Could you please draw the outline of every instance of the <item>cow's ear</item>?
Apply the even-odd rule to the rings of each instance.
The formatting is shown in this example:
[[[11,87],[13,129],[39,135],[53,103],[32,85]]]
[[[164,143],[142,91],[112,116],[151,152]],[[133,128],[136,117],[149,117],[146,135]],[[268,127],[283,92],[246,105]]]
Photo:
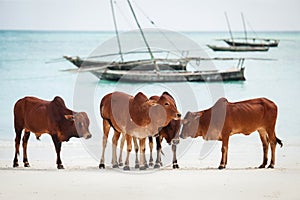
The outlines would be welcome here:
[[[135,95],[134,100],[136,102],[144,102],[148,100],[147,96],[145,95],[141,92],[139,92],[139,93]]]
[[[168,92],[164,91],[166,92],[163,92],[162,97],[164,95],[168,96],[174,100],[174,101],[176,100],[172,97],[174,96],[171,96]]]
[[[65,119],[72,121],[74,121],[74,116],[72,115],[65,115]]]

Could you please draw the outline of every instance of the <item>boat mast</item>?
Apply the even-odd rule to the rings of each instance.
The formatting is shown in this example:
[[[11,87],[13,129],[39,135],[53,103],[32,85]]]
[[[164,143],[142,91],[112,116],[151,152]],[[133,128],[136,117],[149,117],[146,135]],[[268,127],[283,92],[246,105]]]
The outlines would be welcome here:
[[[143,31],[139,23],[135,13],[132,6],[130,2],[130,0],[127,0],[128,3],[131,11],[133,15],[137,25],[139,29],[145,44],[153,62],[156,70],[159,71],[159,69],[155,61],[155,59],[150,47],[147,41]]]
[[[120,39],[117,26],[115,14],[114,10],[113,1],[114,0],[110,0],[111,7],[113,18],[115,31],[117,39],[118,44],[119,52],[121,59],[122,63],[124,61],[121,47]]]
[[[243,23],[244,31],[245,37],[246,43],[247,41],[247,33],[246,26],[243,13],[241,13],[241,15]]]
[[[231,29],[227,14],[225,11],[224,15],[225,13],[226,20],[230,35],[231,39],[233,43],[233,46],[235,46],[234,43],[233,35]]]

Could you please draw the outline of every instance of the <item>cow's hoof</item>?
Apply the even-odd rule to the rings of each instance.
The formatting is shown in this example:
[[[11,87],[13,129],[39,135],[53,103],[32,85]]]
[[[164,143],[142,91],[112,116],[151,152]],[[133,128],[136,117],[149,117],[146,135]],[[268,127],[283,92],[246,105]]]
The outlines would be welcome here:
[[[105,164],[99,164],[99,169],[105,169]]]
[[[221,166],[221,165],[217,168],[220,170],[225,169],[225,166]]]
[[[13,166],[14,168],[19,166],[19,164],[17,163],[13,163]]]
[[[149,166],[152,167],[154,166],[154,163],[153,162],[149,162]]]
[[[120,161],[119,166],[122,167],[123,165],[122,161],[121,163]]]
[[[29,163],[27,162],[25,162],[24,165],[24,167],[30,167]]]
[[[139,169],[142,170],[146,170],[148,168],[145,166],[140,166]]]
[[[267,167],[273,169],[274,167],[275,166],[271,164]]]
[[[155,169],[159,169],[160,168],[160,164],[156,163],[154,166]]]
[[[265,165],[263,164],[258,167],[260,169],[265,168]]]
[[[180,166],[176,163],[174,164],[173,165],[173,169],[178,169],[179,167]]]
[[[147,168],[149,168],[149,165],[146,163],[143,165]]]
[[[128,166],[124,166],[123,169],[125,171],[130,171],[130,167]]]
[[[58,164],[57,167],[57,169],[64,169],[63,165],[62,164]]]
[[[115,168],[119,168],[119,165],[117,164],[115,164],[111,167]]]
[[[138,169],[139,168],[139,164],[135,164],[135,169]]]

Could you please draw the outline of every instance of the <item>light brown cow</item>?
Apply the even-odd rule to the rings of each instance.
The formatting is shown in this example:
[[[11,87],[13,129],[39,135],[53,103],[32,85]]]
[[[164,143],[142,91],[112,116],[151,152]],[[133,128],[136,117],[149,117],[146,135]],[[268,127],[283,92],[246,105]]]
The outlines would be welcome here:
[[[166,140],[168,144],[172,145],[173,159],[173,168],[175,169],[180,167],[177,163],[176,152],[177,145],[179,142],[179,132],[181,125],[181,120],[171,120],[169,124],[165,127],[161,128],[157,135],[156,140],[157,154],[156,161],[154,167],[155,168],[160,168],[161,165],[162,167],[161,156],[162,152],[161,145],[163,139],[165,139]],[[131,138],[133,139],[135,151],[135,168],[139,168],[138,153],[138,149],[139,149],[136,138],[128,135],[125,136],[127,137],[122,137],[122,138],[120,146],[119,163],[119,167],[123,165],[122,158],[122,153],[125,140],[126,138],[127,144],[127,152],[131,152],[132,146],[131,142]],[[149,166],[153,166],[153,138],[154,137],[150,136],[148,137],[149,141],[150,155],[149,162]],[[157,101],[161,98],[158,96],[152,96],[148,99]],[[176,107],[176,105],[175,98],[174,100],[173,98],[173,102]],[[148,167],[148,165],[146,161],[145,162],[145,166]]]
[[[149,161],[149,165],[150,167],[159,168],[162,166],[161,157],[162,152],[162,148],[161,144],[163,139],[165,139],[168,144],[172,146],[171,147],[173,154],[173,169],[175,169],[179,168],[179,166],[177,162],[176,152],[177,146],[179,143],[179,133],[181,125],[181,120],[171,120],[169,124],[161,129],[158,134],[156,138],[155,136],[156,142],[157,155],[156,159],[155,164],[154,166],[153,160],[153,137],[151,136],[148,137],[149,141],[150,156]],[[132,144],[131,141],[132,139],[134,143],[135,155],[135,168],[139,168],[138,153],[139,148],[137,142],[136,138],[129,135],[125,135],[127,136],[122,138],[120,145],[119,164],[119,166],[123,166],[122,155],[125,139],[127,142],[127,152],[131,152],[132,148]],[[148,167],[148,165],[146,161],[144,166]],[[128,157],[125,161],[127,162]]]
[[[265,98],[259,98],[233,103],[228,102],[226,98],[220,98],[212,108],[198,112],[188,112],[184,118],[182,131],[180,137],[183,138],[190,137],[194,138],[201,136],[206,140],[217,140],[222,141],[222,157],[219,169],[225,168],[227,163],[228,145],[230,135],[241,133],[247,135],[248,135],[255,131],[258,131],[262,142],[264,155],[263,158],[263,162],[258,168],[263,168],[267,165],[268,157],[268,149],[270,144],[272,153],[271,162],[268,168],[274,168],[275,160],[275,154],[276,144],[278,143],[282,146],[281,140],[276,137],[275,131],[275,127],[277,115],[277,106],[271,101]]]
[[[57,155],[57,168],[62,169],[64,168],[60,157],[61,145],[63,141],[68,141],[72,137],[82,137],[86,139],[91,137],[89,130],[89,120],[87,114],[84,112],[75,112],[67,108],[62,98],[60,97],[56,97],[51,101],[47,101],[32,97],[24,97],[16,102],[14,109],[14,126],[16,135],[15,142],[15,155],[13,163],[13,167],[19,167],[18,158],[20,142],[23,129],[24,129],[23,144],[23,160],[25,168],[30,166],[27,158],[27,143],[31,132],[35,133],[37,140],[44,133],[50,134],[54,143]]]
[[[169,124],[165,127],[162,128],[159,133],[159,137],[156,137],[156,144],[157,154],[156,161],[154,167],[155,168],[160,168],[161,165],[162,167],[161,157],[162,149],[161,144],[163,139],[165,139],[166,140],[168,144],[172,145],[171,148],[172,148],[173,156],[173,169],[179,168],[179,166],[177,163],[176,153],[177,145],[179,142],[179,133],[181,125],[181,120],[171,120]],[[153,147],[153,138],[149,137],[150,154],[150,158],[149,162],[150,166],[153,161],[152,151]],[[157,96],[153,96],[149,98],[156,101],[160,98]],[[173,98],[174,102],[175,104],[175,100]]]
[[[142,93],[140,91],[135,97],[121,92],[114,92],[104,96],[100,104],[100,112],[103,119],[103,148],[99,168],[105,168],[104,161],[104,157],[108,134],[111,127],[113,127],[115,133],[113,137],[112,148],[113,146],[113,157],[112,161],[113,167],[118,167],[116,151],[117,143],[121,133],[139,138],[140,142],[140,169],[145,169],[144,163],[145,145],[145,141],[146,137],[156,135],[161,127],[167,126],[172,119],[178,120],[181,116],[177,109],[172,97],[169,93],[165,92],[161,95],[158,101],[150,100]],[[129,169],[129,159],[125,164],[124,169]],[[129,156],[129,152],[127,152],[127,159]]]

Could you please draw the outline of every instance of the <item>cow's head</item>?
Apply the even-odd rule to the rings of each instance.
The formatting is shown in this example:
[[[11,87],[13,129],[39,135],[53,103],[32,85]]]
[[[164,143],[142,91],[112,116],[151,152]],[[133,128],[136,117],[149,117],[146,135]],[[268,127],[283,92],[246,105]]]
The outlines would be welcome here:
[[[65,115],[65,118],[68,120],[73,122],[73,126],[75,126],[77,134],[76,136],[86,138],[84,139],[88,139],[92,137],[92,136],[89,131],[89,126],[90,122],[88,117],[86,113],[84,112],[80,112],[72,115]]]
[[[180,137],[184,139],[188,137],[190,137],[195,138],[196,136],[197,131],[199,127],[199,124],[200,118],[203,114],[201,111],[200,113],[194,112],[187,112],[187,113],[184,118],[181,122],[183,125],[182,130],[180,136]]]
[[[155,100],[158,106],[154,109],[154,112],[157,117],[165,118],[164,125],[165,126],[167,126],[171,120],[179,120],[181,119],[181,115],[177,108],[174,98],[167,92],[164,92],[159,98]]]

